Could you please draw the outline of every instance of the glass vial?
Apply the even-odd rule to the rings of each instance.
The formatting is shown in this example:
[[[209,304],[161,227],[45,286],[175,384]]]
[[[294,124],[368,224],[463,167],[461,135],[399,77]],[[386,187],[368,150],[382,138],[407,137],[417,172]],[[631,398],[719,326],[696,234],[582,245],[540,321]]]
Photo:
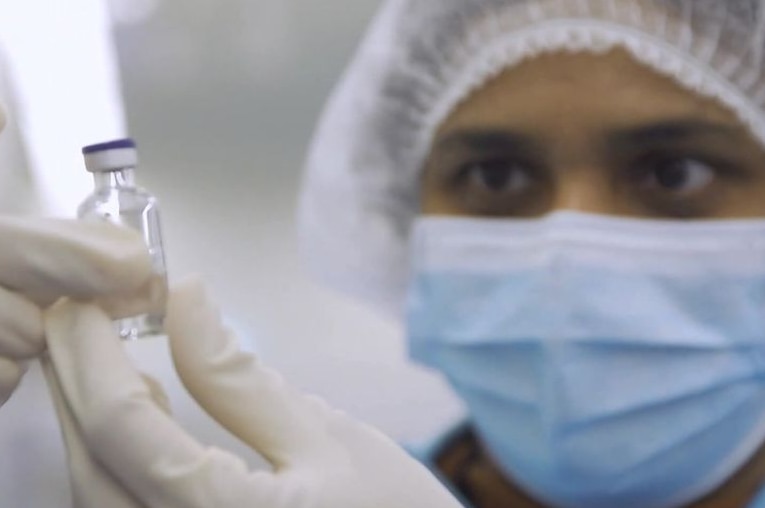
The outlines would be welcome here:
[[[155,277],[151,280],[150,299],[150,311],[146,314],[131,317],[115,321],[122,340],[134,340],[162,334],[164,311],[167,295],[167,282],[166,269],[160,225],[158,203],[155,197],[135,184],[135,169],[138,162],[136,146],[132,139],[120,139],[83,148],[86,170],[93,174],[95,186],[94,190],[79,207],[77,213],[79,218],[87,220],[101,220],[132,228],[141,233],[151,255]]]

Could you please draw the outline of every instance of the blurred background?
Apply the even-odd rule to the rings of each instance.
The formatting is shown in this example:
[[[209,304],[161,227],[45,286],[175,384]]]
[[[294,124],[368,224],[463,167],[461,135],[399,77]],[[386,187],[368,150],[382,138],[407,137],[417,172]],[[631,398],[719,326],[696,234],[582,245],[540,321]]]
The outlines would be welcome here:
[[[161,198],[170,280],[199,272],[247,349],[252,349],[292,382],[405,442],[422,442],[460,414],[460,408],[439,378],[408,363],[399,325],[383,320],[367,309],[315,286],[299,264],[294,216],[303,158],[322,106],[378,6],[378,0],[68,0],[68,17],[76,10],[78,17],[65,26],[58,0],[10,0],[0,7],[0,36],[10,67],[0,91],[11,98],[12,122],[0,145],[0,193],[5,212],[27,213],[35,209],[71,216],[91,184],[79,160],[79,144],[113,138],[126,129],[138,141],[141,160],[137,180]],[[47,391],[37,368],[33,366],[21,388],[0,412],[0,506],[41,508],[66,506],[68,493],[64,454]],[[211,422],[185,394],[172,374],[163,345],[142,344],[134,347],[138,363],[166,383],[178,419],[204,442],[245,453],[241,445]],[[87,10],[106,20],[100,32],[112,34],[114,46],[104,48],[83,36],[75,55],[96,55],[78,66],[50,55],[95,21],[83,15]],[[41,190],[37,208],[31,206],[35,197],[17,190],[25,182]],[[102,83],[119,76],[117,92]],[[104,67],[91,77],[96,62]]]

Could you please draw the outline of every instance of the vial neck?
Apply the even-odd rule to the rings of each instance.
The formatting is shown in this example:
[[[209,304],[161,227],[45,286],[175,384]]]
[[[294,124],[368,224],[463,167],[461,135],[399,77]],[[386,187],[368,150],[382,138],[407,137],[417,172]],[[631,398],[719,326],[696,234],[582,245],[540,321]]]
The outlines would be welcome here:
[[[131,188],[135,187],[135,167],[126,167],[109,171],[93,173],[95,186],[97,188]]]

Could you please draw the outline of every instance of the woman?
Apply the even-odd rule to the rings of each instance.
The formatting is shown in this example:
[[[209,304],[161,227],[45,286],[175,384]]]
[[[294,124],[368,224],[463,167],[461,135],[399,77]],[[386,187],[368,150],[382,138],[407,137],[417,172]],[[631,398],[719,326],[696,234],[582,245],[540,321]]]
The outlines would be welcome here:
[[[310,156],[301,213],[306,256],[327,281],[405,321],[413,358],[444,373],[466,404],[470,420],[442,439],[422,459],[464,504],[476,507],[757,507],[765,484],[763,373],[765,258],[765,116],[761,110],[765,99],[765,6],[761,1],[639,0],[392,0],[385,5],[326,111]],[[98,307],[64,300],[45,313],[45,330],[69,425],[76,496],[94,506],[331,507],[456,506],[435,480],[376,432],[297,394],[234,347],[197,287],[185,287],[170,297],[167,328],[180,376],[193,395],[218,420],[274,463],[276,474],[250,473],[235,457],[202,447],[179,429],[152,399],[152,391],[129,365],[110,330],[109,319]]]

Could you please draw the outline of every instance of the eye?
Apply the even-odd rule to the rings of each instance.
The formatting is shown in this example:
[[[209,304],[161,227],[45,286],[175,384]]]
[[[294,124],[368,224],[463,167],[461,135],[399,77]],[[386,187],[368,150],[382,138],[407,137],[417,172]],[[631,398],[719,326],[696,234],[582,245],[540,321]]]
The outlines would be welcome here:
[[[531,178],[527,169],[522,165],[513,161],[501,160],[492,160],[466,164],[460,172],[466,180],[468,187],[484,192],[496,194],[514,194],[524,192],[531,184]]]
[[[702,190],[714,181],[717,174],[716,168],[702,161],[691,158],[671,158],[649,161],[641,167],[641,185],[654,190],[667,191],[674,194],[692,194]]]

